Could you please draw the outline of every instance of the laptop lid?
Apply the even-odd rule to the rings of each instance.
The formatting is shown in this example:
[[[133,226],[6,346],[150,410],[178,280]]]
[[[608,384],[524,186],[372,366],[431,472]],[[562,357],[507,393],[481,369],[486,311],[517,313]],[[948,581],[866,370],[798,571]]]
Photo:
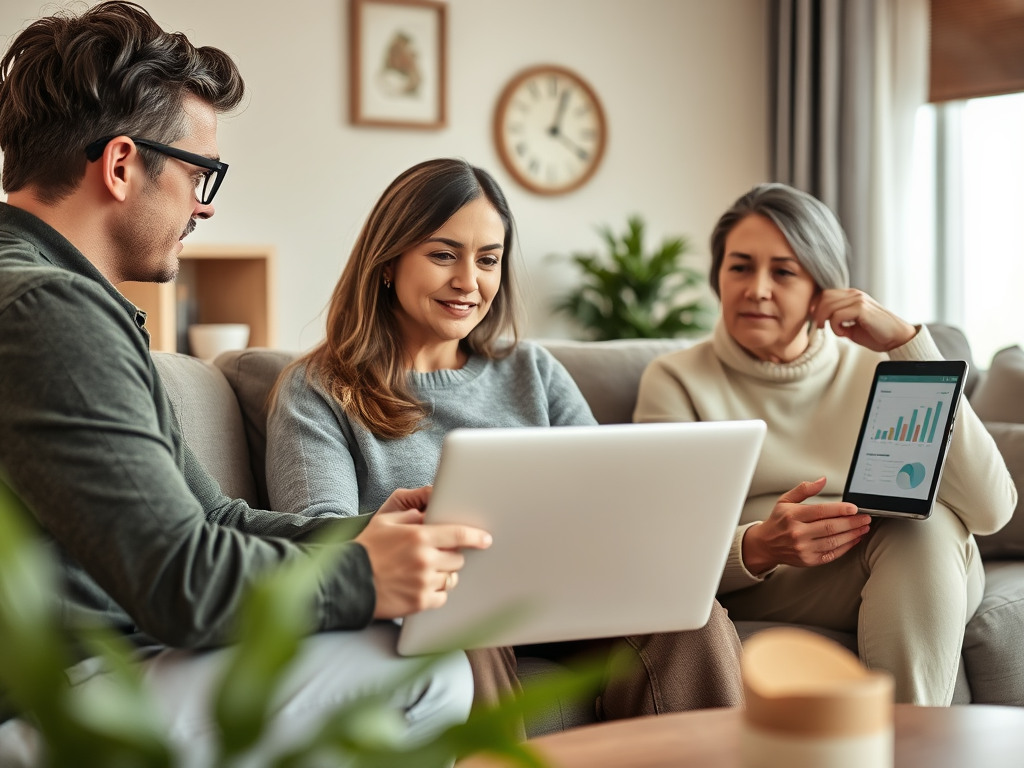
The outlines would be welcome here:
[[[447,434],[426,520],[431,523],[463,523],[490,531],[494,540],[489,550],[465,550],[466,563],[444,607],[405,617],[398,646],[399,654],[412,655],[463,647],[502,646],[695,629],[706,624],[767,429],[762,421],[718,422],[612,425],[589,427],[463,429]],[[465,642],[494,617],[492,631],[481,640]]]

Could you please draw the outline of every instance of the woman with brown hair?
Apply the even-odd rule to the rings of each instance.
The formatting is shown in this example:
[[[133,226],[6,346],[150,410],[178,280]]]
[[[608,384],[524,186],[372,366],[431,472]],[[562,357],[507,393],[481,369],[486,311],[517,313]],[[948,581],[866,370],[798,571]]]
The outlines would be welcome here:
[[[406,515],[421,521],[446,432],[461,427],[595,425],[587,403],[566,370],[542,347],[518,340],[516,291],[513,276],[513,220],[502,191],[488,173],[461,160],[443,159],[421,163],[400,175],[384,192],[361,231],[330,302],[326,339],[282,375],[269,419],[267,470],[273,508],[308,515],[352,515],[377,510],[397,488],[421,488]],[[636,660],[631,674],[612,676],[596,705],[599,716],[609,719],[702,707],[736,705],[742,700],[738,671],[739,642],[725,613],[717,604],[707,627],[696,631],[619,639],[606,650]],[[470,651],[478,704],[519,688],[513,649]],[[438,605],[457,582],[457,567],[437,570]]]

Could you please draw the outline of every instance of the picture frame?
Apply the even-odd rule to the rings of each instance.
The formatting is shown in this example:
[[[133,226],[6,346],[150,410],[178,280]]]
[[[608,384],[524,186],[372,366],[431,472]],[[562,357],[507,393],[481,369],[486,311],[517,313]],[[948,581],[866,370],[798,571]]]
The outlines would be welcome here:
[[[446,127],[447,31],[447,4],[438,0],[350,0],[350,115],[352,124],[362,126],[438,129]]]

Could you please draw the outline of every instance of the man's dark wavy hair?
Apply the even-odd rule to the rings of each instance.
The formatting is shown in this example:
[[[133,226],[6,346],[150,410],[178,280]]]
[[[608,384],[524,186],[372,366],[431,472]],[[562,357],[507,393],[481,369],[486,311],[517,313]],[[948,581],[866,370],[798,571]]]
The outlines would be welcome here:
[[[237,107],[244,95],[244,83],[233,61],[219,48],[195,47],[184,34],[165,32],[139,4],[114,0],[97,5],[80,15],[64,13],[36,20],[14,39],[0,63],[0,148],[4,156],[2,186],[8,194],[32,186],[44,203],[56,202],[76,189],[85,173],[85,147],[97,138],[113,135],[133,135],[169,144],[183,137],[187,118],[181,106],[187,94],[195,95],[221,113]],[[162,172],[165,157],[140,146],[150,179]]]

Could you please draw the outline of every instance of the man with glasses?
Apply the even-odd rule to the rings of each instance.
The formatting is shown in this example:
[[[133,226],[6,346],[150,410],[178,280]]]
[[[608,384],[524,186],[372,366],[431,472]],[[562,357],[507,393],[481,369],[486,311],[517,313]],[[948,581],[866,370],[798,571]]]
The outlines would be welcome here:
[[[169,282],[177,272],[181,242],[200,220],[214,216],[213,200],[227,173],[217,146],[217,116],[243,100],[244,84],[231,58],[217,48],[195,48],[184,35],[166,33],[136,4],[116,0],[97,5],[79,16],[68,14],[37,20],[14,38],[0,64],[0,145],[7,204],[0,203],[0,470],[51,538],[62,569],[61,616],[70,627],[103,623],[148,651],[146,677],[167,716],[169,731],[190,767],[210,760],[208,734],[214,731],[206,698],[226,651],[201,651],[229,643],[244,590],[270,568],[310,556],[308,541],[332,521],[260,511],[223,495],[186,446],[149,353],[146,317],[115,289],[123,281]],[[433,587],[427,564],[443,549],[489,544],[485,533],[460,526],[421,526],[400,522],[409,516],[377,514],[353,542],[337,546],[336,566],[321,576],[316,611],[320,633],[307,639],[298,661],[299,671],[275,719],[273,753],[316,728],[317,721],[342,702],[414,667],[394,654],[395,626],[383,620],[410,613]],[[466,717],[472,700],[472,678],[465,657],[459,654],[394,695],[413,740]],[[0,765],[28,729],[22,720],[0,711]],[[80,664],[71,676],[77,686],[102,684],[102,676],[87,678],[96,665]]]

